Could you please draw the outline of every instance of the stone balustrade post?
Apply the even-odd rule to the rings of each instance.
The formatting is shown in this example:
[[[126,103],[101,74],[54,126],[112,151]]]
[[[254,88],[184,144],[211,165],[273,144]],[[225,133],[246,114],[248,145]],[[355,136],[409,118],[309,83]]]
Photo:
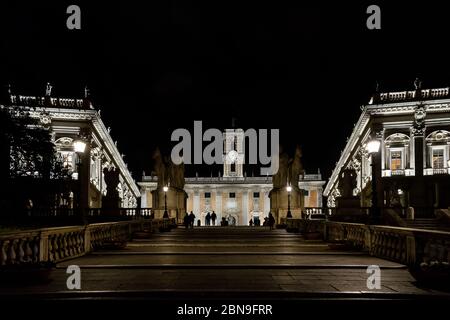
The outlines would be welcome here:
[[[410,236],[406,236],[406,261],[407,265],[412,265],[416,264],[417,260],[416,253],[416,239],[413,234]]]
[[[365,229],[365,247],[368,251],[370,254],[372,251],[372,243],[373,231],[371,227],[370,226],[366,226]]]
[[[85,254],[91,251],[91,228],[88,226],[87,225],[84,229],[84,252]]]
[[[49,234],[47,231],[43,231],[40,233],[39,240],[39,258],[38,262],[48,262],[49,260]]]

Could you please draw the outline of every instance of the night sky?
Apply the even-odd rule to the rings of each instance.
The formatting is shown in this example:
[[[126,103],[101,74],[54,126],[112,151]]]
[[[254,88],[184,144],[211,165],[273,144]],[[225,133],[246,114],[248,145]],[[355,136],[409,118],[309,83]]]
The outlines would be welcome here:
[[[0,5],[0,83],[3,91],[10,82],[14,93],[29,95],[44,95],[47,80],[54,85],[53,96],[68,97],[82,97],[85,84],[90,88],[93,103],[102,110],[102,117],[106,125],[112,128],[111,133],[137,181],[143,170],[150,173],[152,150],[158,145],[170,151],[170,133],[176,128],[186,128],[193,132],[193,120],[203,120],[204,129],[230,127],[232,117],[237,118],[237,126],[244,128],[280,128],[282,146],[292,151],[297,143],[303,147],[305,169],[310,173],[320,169],[327,179],[360,113],[360,105],[367,103],[378,80],[381,92],[412,89],[414,78],[421,77],[425,88],[450,86],[450,69],[448,48],[450,25],[448,21],[449,10],[440,3],[425,2],[421,4],[396,1],[396,5],[377,2],[358,3],[350,1],[333,4],[319,3],[308,5],[299,0],[288,6],[276,1],[245,5],[241,2],[219,1],[198,2],[184,1],[128,1],[118,4],[88,1],[62,1],[52,4],[41,1],[2,1]],[[81,7],[81,30],[67,30],[66,25],[66,7],[75,3]],[[381,8],[381,30],[367,30],[366,25],[368,4],[378,4]],[[190,166],[187,175],[217,173],[221,167]]]

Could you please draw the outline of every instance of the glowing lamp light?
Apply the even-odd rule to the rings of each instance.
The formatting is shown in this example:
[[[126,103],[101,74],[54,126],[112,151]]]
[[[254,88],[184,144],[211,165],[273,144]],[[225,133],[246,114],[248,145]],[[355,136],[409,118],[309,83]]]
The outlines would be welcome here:
[[[163,189],[164,192],[167,192],[169,188],[166,186],[164,186]]]
[[[380,146],[381,144],[379,140],[372,140],[367,143],[366,149],[369,154],[374,154],[379,152]]]
[[[286,187],[287,192],[291,192],[292,191],[292,187],[290,185]]]
[[[74,151],[78,153],[84,153],[84,152],[86,148],[86,143],[80,140],[76,141],[75,141],[73,145],[74,145]]]

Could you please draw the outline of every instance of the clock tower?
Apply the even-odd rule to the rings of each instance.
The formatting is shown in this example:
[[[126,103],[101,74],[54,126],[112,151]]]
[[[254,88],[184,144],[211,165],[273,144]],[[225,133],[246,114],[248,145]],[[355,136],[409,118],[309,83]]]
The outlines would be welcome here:
[[[245,160],[244,139],[244,131],[241,129],[226,129],[224,135],[224,153],[223,157],[224,169],[224,173],[223,175],[224,179],[230,178],[237,179],[244,179],[243,172],[243,165]]]

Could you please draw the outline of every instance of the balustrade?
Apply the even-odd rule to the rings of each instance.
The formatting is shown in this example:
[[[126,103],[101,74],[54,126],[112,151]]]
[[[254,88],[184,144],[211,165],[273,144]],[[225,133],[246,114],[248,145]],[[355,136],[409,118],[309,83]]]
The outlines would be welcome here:
[[[168,228],[176,223],[173,218],[171,219],[147,219],[119,222],[93,224],[84,226],[46,228],[35,230],[20,232],[7,233],[0,235],[0,266],[11,265],[33,264],[51,262],[57,262],[81,256],[95,249],[100,247],[107,241],[124,240],[128,240],[134,232],[141,231],[147,229],[153,232],[161,228]]]

